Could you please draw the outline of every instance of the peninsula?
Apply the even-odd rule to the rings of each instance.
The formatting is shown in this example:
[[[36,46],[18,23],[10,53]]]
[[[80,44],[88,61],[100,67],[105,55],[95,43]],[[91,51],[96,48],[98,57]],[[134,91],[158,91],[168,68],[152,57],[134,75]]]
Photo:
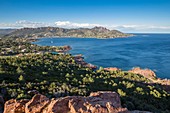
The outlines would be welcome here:
[[[3,36],[4,37],[16,38],[14,37],[23,38],[32,38],[49,37],[71,37],[88,38],[114,38],[123,37],[134,36],[131,34],[126,34],[121,32],[117,30],[110,30],[106,28],[102,27],[96,27],[89,29],[91,28],[74,28],[70,29],[55,27],[41,27],[37,28],[27,28],[17,29],[12,32],[9,33]]]

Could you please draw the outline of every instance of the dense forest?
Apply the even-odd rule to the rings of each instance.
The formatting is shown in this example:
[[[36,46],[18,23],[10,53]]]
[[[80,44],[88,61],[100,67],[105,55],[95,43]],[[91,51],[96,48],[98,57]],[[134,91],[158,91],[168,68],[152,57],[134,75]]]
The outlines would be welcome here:
[[[42,47],[34,45],[29,41],[22,41],[25,39],[18,39],[11,41],[11,39],[1,39],[0,43],[1,49],[6,47],[11,48],[16,48],[12,50],[14,51],[19,50],[19,44],[25,43],[23,45],[27,46],[26,51],[32,51],[34,47],[38,48],[37,52],[45,48],[45,52],[38,54],[34,52],[30,52],[30,54],[18,56],[19,55],[6,55],[0,56],[0,93],[4,98],[6,100],[13,98],[21,99],[26,98],[31,98],[34,92],[36,91],[50,98],[54,97],[56,98],[65,96],[70,95],[76,95],[87,96],[90,92],[97,91],[114,91],[118,93],[121,97],[122,106],[126,107],[130,110],[143,110],[155,112],[160,113],[170,113],[170,94],[165,91],[160,84],[151,84],[150,80],[141,75],[135,74],[120,70],[116,71],[106,71],[101,67],[96,70],[89,68],[77,63],[72,55],[67,53],[63,54],[54,54],[50,51],[54,50],[47,46]]]

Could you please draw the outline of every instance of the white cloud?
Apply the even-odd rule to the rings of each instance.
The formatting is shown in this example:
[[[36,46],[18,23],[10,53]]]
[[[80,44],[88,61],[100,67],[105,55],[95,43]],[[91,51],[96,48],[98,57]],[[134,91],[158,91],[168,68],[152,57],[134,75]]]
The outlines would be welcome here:
[[[68,21],[58,21],[54,23],[58,26],[66,26],[72,24]]]
[[[115,29],[119,30],[123,32],[132,32],[130,33],[137,32],[143,32],[147,33],[151,32],[155,33],[164,32],[170,33],[170,26],[161,26],[147,25],[121,25],[117,26],[111,26],[110,29]]]
[[[89,28],[97,26],[103,26],[99,24],[82,23],[76,23],[68,21],[58,21],[54,23],[57,25],[55,26],[61,27],[74,28],[78,28],[85,27]]]
[[[47,26],[56,27],[73,28],[91,28],[97,26],[101,26],[105,27],[109,29],[115,29],[119,30],[123,32],[129,32],[133,33],[138,32],[152,32],[159,33],[157,32],[162,32],[166,33],[164,32],[170,33],[170,26],[164,26],[148,25],[135,25],[131,24],[123,25],[103,25],[99,24],[83,23],[79,23],[67,21],[57,21],[54,23],[35,22],[25,20],[22,20],[18,21],[14,23],[0,23],[0,28],[19,28],[28,27],[32,28],[41,27],[49,27]]]
[[[21,21],[17,21],[15,24],[16,26],[25,27],[29,27],[33,28],[40,27],[46,27],[52,25],[48,23],[39,22],[35,22],[23,20],[19,20]]]
[[[88,28],[91,28],[97,26],[103,26],[99,24],[82,23],[76,23],[68,21],[58,21],[54,23],[47,23],[39,22],[35,22],[24,20],[20,20],[14,23],[0,23],[0,28],[19,28],[28,27],[32,28],[41,27],[49,27],[47,26],[57,27],[72,28],[78,28],[82,27],[80,28],[86,28],[84,27]]]
[[[54,24],[39,22],[35,22],[23,20],[20,20],[14,23],[0,23],[0,28],[19,28],[28,27],[32,28],[41,27],[53,26]]]

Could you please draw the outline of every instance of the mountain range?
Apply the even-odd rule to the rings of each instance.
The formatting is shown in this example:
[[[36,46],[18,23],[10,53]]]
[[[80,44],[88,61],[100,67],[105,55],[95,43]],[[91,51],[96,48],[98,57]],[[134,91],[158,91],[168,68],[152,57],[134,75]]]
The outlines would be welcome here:
[[[0,36],[3,36],[8,34],[16,30],[14,29],[0,29]]]
[[[104,27],[85,28],[73,28],[69,29],[56,27],[40,27],[38,28],[23,28],[14,30],[11,32],[7,33],[2,37],[9,37],[18,38],[16,37],[23,38],[31,38],[48,37],[73,37],[90,38],[110,38],[125,37],[132,36],[132,34],[129,34],[123,33],[117,30],[110,30]]]

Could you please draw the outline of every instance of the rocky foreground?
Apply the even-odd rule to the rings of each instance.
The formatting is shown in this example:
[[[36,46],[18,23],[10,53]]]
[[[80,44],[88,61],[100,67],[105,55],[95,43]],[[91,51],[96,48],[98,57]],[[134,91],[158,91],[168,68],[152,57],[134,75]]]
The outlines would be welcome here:
[[[110,92],[104,91],[106,92],[99,91],[101,92],[96,92],[89,94],[91,95],[87,97],[77,96],[69,96],[61,98],[55,99],[50,99],[45,96],[40,94],[36,94],[31,100],[25,100],[27,99],[20,100],[12,99],[6,102],[4,106],[4,113],[149,113],[151,112],[141,111],[130,111],[126,108],[121,107],[121,103],[120,98],[118,94],[114,92]]]

